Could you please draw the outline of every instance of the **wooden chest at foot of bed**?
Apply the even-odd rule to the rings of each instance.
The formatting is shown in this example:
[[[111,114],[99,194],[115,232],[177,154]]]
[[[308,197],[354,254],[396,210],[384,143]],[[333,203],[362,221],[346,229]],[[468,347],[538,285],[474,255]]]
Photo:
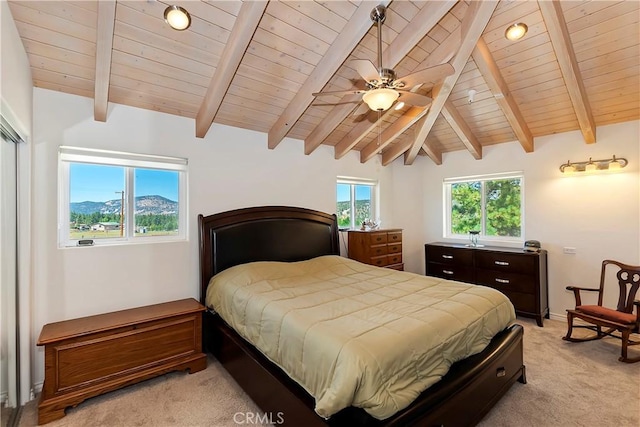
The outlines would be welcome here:
[[[42,424],[64,417],[66,407],[75,406],[88,398],[175,370],[188,370],[192,373],[206,368],[206,356],[202,351],[202,314],[204,307],[192,298],[48,324],[43,327],[37,344],[45,346],[45,379],[38,409],[38,423]]]

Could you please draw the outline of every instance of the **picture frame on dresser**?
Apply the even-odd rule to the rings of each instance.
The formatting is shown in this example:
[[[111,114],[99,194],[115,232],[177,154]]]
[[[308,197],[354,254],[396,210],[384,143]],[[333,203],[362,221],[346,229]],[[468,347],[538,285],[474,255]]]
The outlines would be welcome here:
[[[547,251],[543,249],[536,251],[527,251],[517,248],[494,246],[472,247],[462,244],[442,242],[425,243],[425,261],[426,275],[491,287],[503,292],[512,302],[518,316],[535,318],[538,326],[543,327],[543,318],[549,318],[547,255]]]

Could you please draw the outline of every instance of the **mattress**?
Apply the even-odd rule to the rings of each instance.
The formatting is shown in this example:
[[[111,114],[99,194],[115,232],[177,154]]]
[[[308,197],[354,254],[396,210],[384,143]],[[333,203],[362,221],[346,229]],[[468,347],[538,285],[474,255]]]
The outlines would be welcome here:
[[[339,256],[324,256],[305,261],[289,263],[273,262],[257,262],[235,266],[219,273],[212,278],[207,289],[206,304],[243,337],[283,370],[315,398],[315,411],[325,419],[349,406],[360,407],[377,419],[384,419],[405,408],[422,392],[442,378],[453,363],[482,351],[494,335],[507,327],[515,318],[514,308],[506,296],[491,288],[372,266]]]

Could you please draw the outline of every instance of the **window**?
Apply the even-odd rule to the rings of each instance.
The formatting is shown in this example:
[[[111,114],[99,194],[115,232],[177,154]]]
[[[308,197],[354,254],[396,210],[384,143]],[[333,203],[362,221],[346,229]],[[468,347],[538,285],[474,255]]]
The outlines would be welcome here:
[[[342,177],[338,177],[337,182],[337,202],[336,211],[339,228],[359,228],[365,220],[375,221],[378,215],[377,196],[377,182],[369,180]]]
[[[187,163],[186,159],[87,149],[63,146],[59,152],[59,247],[76,246],[79,242],[99,245],[104,244],[177,240],[186,239],[186,183]]]
[[[480,238],[491,240],[509,240],[520,241],[523,237],[523,190],[524,178],[522,173],[506,173],[472,177],[445,179],[444,184],[445,204],[445,237],[460,237],[469,238],[469,231],[478,231]]]

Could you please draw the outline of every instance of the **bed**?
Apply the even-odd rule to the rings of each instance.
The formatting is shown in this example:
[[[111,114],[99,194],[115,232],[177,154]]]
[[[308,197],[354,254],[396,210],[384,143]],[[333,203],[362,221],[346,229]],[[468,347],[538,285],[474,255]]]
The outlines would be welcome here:
[[[444,377],[419,395],[409,406],[381,420],[362,409],[351,406],[334,413],[327,420],[315,412],[316,399],[297,382],[293,380],[277,365],[247,341],[215,312],[207,311],[203,326],[203,341],[208,351],[212,352],[229,373],[268,416],[287,425],[377,426],[432,425],[475,425],[516,381],[526,382],[522,353],[523,328],[513,323],[497,333],[481,352],[454,363]],[[249,263],[269,263],[273,261],[304,264],[319,259],[332,259],[339,254],[338,230],[335,215],[296,207],[266,206],[241,209],[207,216],[199,215],[201,283],[201,301],[206,304],[207,288],[212,277],[226,270]],[[381,269],[380,274],[388,272]]]

